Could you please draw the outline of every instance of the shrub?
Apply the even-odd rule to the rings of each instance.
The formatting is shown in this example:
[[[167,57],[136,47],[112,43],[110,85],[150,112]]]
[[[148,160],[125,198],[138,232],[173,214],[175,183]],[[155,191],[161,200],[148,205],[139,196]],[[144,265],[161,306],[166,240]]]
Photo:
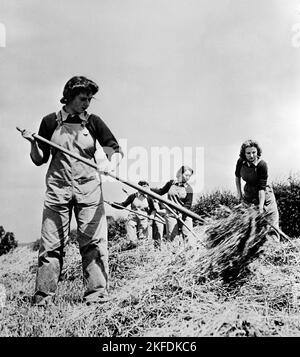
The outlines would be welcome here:
[[[4,238],[6,232],[5,231],[4,227],[2,226],[0,226],[0,243],[3,237]]]
[[[125,236],[126,234],[126,230],[125,225],[126,219],[122,217],[115,219],[111,216],[109,216],[107,217],[108,221],[108,240],[111,241],[115,241]]]
[[[291,237],[300,237],[300,182],[299,178],[293,177],[289,177],[287,182],[281,182],[273,183],[273,189],[277,202],[280,220],[280,226],[283,232],[284,232]]]
[[[38,239],[31,244],[31,249],[34,251],[38,251],[40,246],[40,239]]]
[[[217,190],[211,193],[201,195],[198,199],[196,203],[193,207],[193,211],[199,215],[205,217],[218,216],[220,206],[225,206],[233,209],[239,202],[237,198],[234,194],[229,191],[225,190],[223,191]]]
[[[12,250],[18,246],[18,243],[15,238],[14,233],[10,232],[6,232],[6,234],[3,226],[0,226],[1,237],[0,246],[0,256],[7,253]]]

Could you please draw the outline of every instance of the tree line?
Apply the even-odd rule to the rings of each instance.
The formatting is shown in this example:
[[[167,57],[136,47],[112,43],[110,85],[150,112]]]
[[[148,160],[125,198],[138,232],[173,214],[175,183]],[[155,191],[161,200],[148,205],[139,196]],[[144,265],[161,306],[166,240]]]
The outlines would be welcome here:
[[[18,246],[18,242],[16,240],[13,232],[6,232],[3,226],[1,224],[0,229],[0,256],[7,253],[12,250]]]

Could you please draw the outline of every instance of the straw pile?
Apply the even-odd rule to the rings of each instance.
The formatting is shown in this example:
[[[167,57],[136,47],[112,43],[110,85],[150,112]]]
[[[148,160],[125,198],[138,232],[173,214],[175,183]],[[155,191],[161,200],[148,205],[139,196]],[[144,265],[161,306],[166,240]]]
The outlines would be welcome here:
[[[254,208],[248,207],[238,206],[232,210],[226,209],[223,213],[222,218],[213,221],[207,225],[205,233],[205,241],[206,251],[201,258],[200,265],[197,269],[203,279],[221,277],[223,282],[231,284],[235,283],[246,275],[249,270],[247,266],[252,262],[263,252],[263,246],[268,238],[269,228],[265,219],[265,215],[261,214]]]
[[[190,274],[200,283],[213,279],[220,279],[227,284],[238,284],[249,272],[249,265],[263,253],[264,249],[264,245],[268,239],[268,233],[270,229],[265,220],[265,216],[261,214],[254,208],[236,206],[232,211],[227,207],[221,208],[222,212],[218,216],[222,218],[212,220],[204,226],[195,227],[195,232],[198,239],[196,242],[196,247],[182,246],[180,248],[173,243],[172,253],[164,254],[162,261],[160,261],[160,270],[164,265],[164,271],[171,271],[174,264],[177,272],[182,271]],[[135,250],[121,253],[120,247],[124,244],[124,239],[120,239],[120,242],[113,242],[110,246],[110,271],[116,280],[121,280],[126,277],[130,278],[134,277],[136,273],[135,268],[138,265],[144,265],[148,259],[152,260],[153,257],[146,258],[145,255],[138,263]],[[74,254],[75,245],[67,254],[69,257],[69,262],[64,269],[64,278],[69,279],[73,279],[81,276],[81,261],[78,253]]]
[[[194,335],[201,325],[201,335],[210,335],[212,331],[209,326],[203,325],[203,315],[213,321],[212,310],[218,315],[223,310],[225,301],[231,294],[235,294],[247,284],[249,275],[249,266],[264,250],[264,245],[267,240],[268,227],[262,217],[254,210],[239,207],[223,215],[221,219],[213,220],[205,226],[200,227],[201,234],[196,226],[198,238],[195,248],[176,241],[163,243],[160,250],[154,249],[152,240],[143,241],[138,248],[128,251],[119,251],[119,244],[110,245],[110,289],[112,301],[93,309],[85,307],[80,312],[76,310],[68,315],[67,323],[72,326],[79,324],[79,321],[90,321],[93,327],[89,331],[97,336],[140,336],[149,334]],[[72,275],[79,277],[80,261],[73,261]],[[178,324],[178,331],[173,328]],[[219,321],[220,327],[224,323]],[[218,327],[214,333],[218,334]]]

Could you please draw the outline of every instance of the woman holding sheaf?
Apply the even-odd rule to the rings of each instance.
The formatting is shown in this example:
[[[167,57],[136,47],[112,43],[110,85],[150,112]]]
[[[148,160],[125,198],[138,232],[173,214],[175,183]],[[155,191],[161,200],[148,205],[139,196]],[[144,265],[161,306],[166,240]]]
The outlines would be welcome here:
[[[268,167],[265,161],[261,159],[262,151],[260,145],[254,140],[247,140],[242,145],[240,149],[240,156],[236,164],[235,175],[235,180],[238,198],[248,204],[256,204],[260,213],[266,213],[266,220],[271,224],[278,229],[279,227],[279,215],[276,200],[272,188],[268,183]],[[244,186],[244,193],[243,195],[241,184],[241,178],[246,182]]]

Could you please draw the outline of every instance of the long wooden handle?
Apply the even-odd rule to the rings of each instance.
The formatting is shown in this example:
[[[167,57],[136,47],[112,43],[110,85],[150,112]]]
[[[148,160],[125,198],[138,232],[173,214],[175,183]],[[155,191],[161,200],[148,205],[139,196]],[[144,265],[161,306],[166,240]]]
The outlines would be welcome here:
[[[36,139],[47,144],[52,147],[57,149],[78,160],[98,170],[98,168],[96,164],[72,152],[57,144],[42,137],[37,134],[33,133],[32,136]],[[24,131],[18,127],[15,128],[22,133]]]
[[[175,218],[181,222],[193,236],[198,239],[197,235],[194,232],[183,220],[178,214],[167,205],[165,203],[165,207],[170,210],[170,211],[175,217]]]
[[[80,161],[94,168],[100,172],[100,173],[111,177],[143,193],[148,195],[153,198],[158,200],[174,208],[190,217],[202,222],[205,222],[204,219],[195,213],[178,204],[163,197],[150,190],[146,189],[143,187],[130,182],[118,177],[113,174],[109,172],[101,171],[98,170],[98,166],[94,163],[70,151],[69,150],[46,139],[37,134],[33,133],[32,135],[35,139],[45,143],[52,147],[53,147]],[[15,128],[22,133],[24,131],[18,127]]]
[[[162,221],[151,217],[138,211],[135,211],[122,206],[123,205],[120,205],[116,203],[114,203],[104,200],[104,202],[112,206],[113,207],[114,205],[119,207],[125,210],[140,216],[150,219],[159,223],[165,224],[164,223],[163,221]]]

